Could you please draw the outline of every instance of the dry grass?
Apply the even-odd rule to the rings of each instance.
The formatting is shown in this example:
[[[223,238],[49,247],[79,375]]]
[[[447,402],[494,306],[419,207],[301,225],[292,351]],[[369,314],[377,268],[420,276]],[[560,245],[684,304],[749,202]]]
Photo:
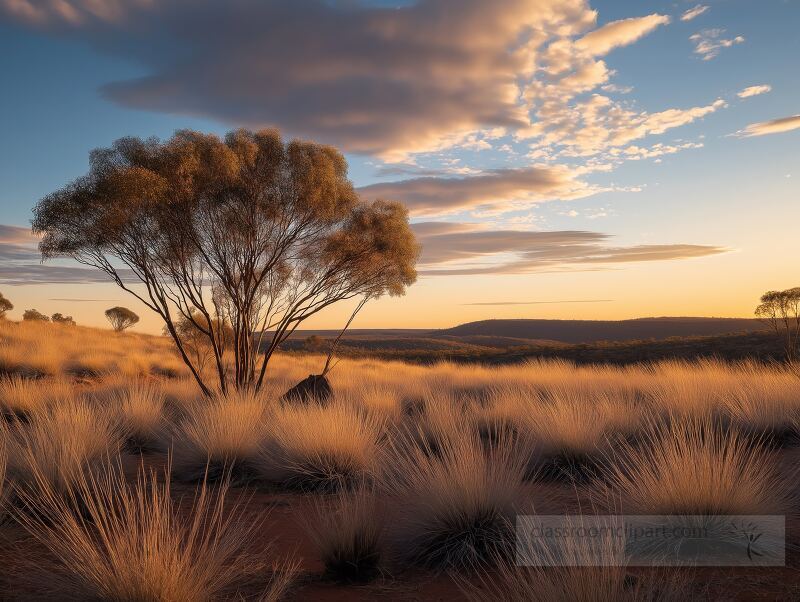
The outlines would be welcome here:
[[[141,461],[158,464],[171,449],[174,479],[275,486],[317,494],[311,522],[302,517],[329,575],[341,581],[364,581],[376,575],[387,557],[432,568],[475,568],[497,562],[498,572],[484,579],[474,599],[667,600],[672,586],[657,589],[626,579],[623,568],[514,569],[508,562],[514,515],[531,510],[532,492],[595,493],[625,512],[653,514],[781,514],[792,509],[791,478],[779,475],[778,448],[796,443],[800,417],[800,377],[778,366],[675,361],[628,367],[575,366],[563,361],[536,361],[512,367],[466,366],[444,363],[426,367],[368,360],[342,360],[330,375],[335,394],[330,404],[282,404],[277,401],[287,389],[322,366],[322,357],[277,354],[270,366],[270,379],[260,396],[236,394],[204,400],[164,338],[34,324],[3,324],[0,328],[0,465],[7,455],[9,487],[34,510],[22,516],[89,595],[117,599],[164,599],[217,597],[239,577],[230,563],[239,550],[203,529],[215,525],[217,494],[202,486],[189,514],[177,513],[168,485],[145,473],[127,487],[118,473],[103,470],[126,441],[130,450],[155,452]],[[531,473],[568,478],[570,483],[526,484]],[[158,552],[158,560],[141,554],[145,542]],[[123,518],[138,526],[127,536],[121,526]],[[211,554],[227,558],[219,571]],[[588,486],[582,478],[599,475],[603,478]],[[155,576],[148,585],[134,572]],[[132,568],[119,566],[127,554]],[[163,570],[146,563],[165,562]],[[265,591],[266,600],[281,588]]]
[[[0,526],[5,522],[6,514],[6,498],[8,491],[6,483],[8,455],[7,442],[9,437],[8,428],[3,422],[0,422]]]
[[[615,454],[607,475],[611,490],[620,497],[623,512],[637,514],[668,515],[740,515],[783,514],[790,508],[792,500],[789,485],[780,475],[773,454],[734,430],[724,429],[712,417],[677,418],[666,424],[653,424],[646,430],[638,444],[626,444]]]
[[[414,563],[437,568],[463,568],[480,563],[497,554],[507,553],[513,534],[513,518],[522,499],[521,486],[524,474],[524,463],[514,446],[503,440],[486,450],[475,433],[454,434],[440,441],[436,453],[419,447],[417,443],[404,436],[394,442],[381,484],[393,499],[401,515],[396,528],[402,557]]]
[[[518,419],[533,450],[533,456],[529,474],[538,478],[553,479],[584,480],[596,473],[600,460],[622,439],[630,437],[637,431],[641,417],[636,407],[625,400],[619,401],[609,398],[607,394],[559,387],[550,391],[546,399],[533,399],[525,406],[527,411]]]
[[[458,586],[469,602],[687,602],[694,599],[685,581],[681,581],[676,574],[665,573],[635,577],[629,574],[625,566],[580,566],[590,553],[595,561],[603,552],[574,549],[563,551],[563,556],[574,556],[574,566],[519,566],[506,559],[500,559],[491,574],[484,573],[476,584],[463,578],[457,579]]]
[[[157,450],[163,444],[167,423],[165,413],[165,397],[163,391],[153,381],[139,380],[134,380],[125,388],[115,394],[111,402],[119,412],[120,420],[126,436],[126,445],[129,450],[135,452],[148,452]]]
[[[312,540],[329,576],[336,580],[351,583],[361,583],[370,581],[378,575],[384,558],[383,525],[384,517],[374,490],[367,486],[352,492],[341,492],[316,503],[313,515],[309,521],[305,516],[301,523]]]
[[[0,323],[0,374],[37,378],[43,376],[95,378],[120,374],[131,377],[150,374],[162,376],[167,373],[175,375],[186,375],[187,371],[177,357],[169,340],[164,337],[155,337],[133,333],[116,333],[112,331],[81,327],[61,328],[50,323],[37,323],[33,322],[17,323],[5,320]]]
[[[244,482],[251,479],[256,475],[259,456],[267,435],[267,417],[269,405],[262,397],[246,393],[232,393],[209,400],[201,398],[185,408],[185,414],[170,433],[173,450],[175,476],[181,480],[196,481],[208,478],[215,481],[229,475],[235,482]]]
[[[478,429],[474,417],[469,411],[469,406],[457,400],[450,391],[442,389],[425,391],[421,398],[421,404],[413,410],[407,413],[406,420],[399,425],[401,431],[415,441],[421,450],[427,454],[438,454],[440,449],[447,444],[448,440],[452,439],[454,434],[471,433]]]
[[[774,446],[782,446],[797,443],[800,431],[800,379],[793,373],[769,372],[765,374],[755,373],[737,384],[724,399],[724,408],[733,426],[742,433],[752,437],[759,438],[765,442]]]
[[[24,503],[36,512],[19,512],[20,522],[58,559],[63,572],[62,577],[87,599],[128,601],[181,602],[189,600],[208,601],[217,599],[222,592],[261,569],[255,556],[244,554],[245,545],[258,524],[241,516],[241,507],[225,508],[226,485],[212,490],[203,483],[192,502],[190,512],[179,513],[168,481],[160,480],[153,472],[141,471],[134,485],[129,487],[120,470],[109,467],[100,474],[84,475],[77,481],[71,495],[66,497],[52,487],[48,474],[33,473],[40,485],[35,495],[23,494]],[[273,583],[273,588],[285,588],[286,583],[280,579]],[[278,590],[269,589],[265,595],[277,599]]]
[[[316,403],[300,404],[287,404],[277,408],[270,417],[270,429],[269,440],[261,455],[259,467],[262,477],[271,482],[293,489],[322,491],[336,491],[343,488],[350,488],[372,478],[378,470],[379,452],[379,439],[381,435],[382,423],[379,418],[339,401],[326,405]]]
[[[103,465],[110,458],[116,457],[122,444],[124,435],[113,411],[106,407],[95,405],[81,398],[61,404],[54,404],[32,415],[29,424],[15,423],[11,428],[9,450],[9,473],[18,490],[39,490],[43,487],[66,494],[89,473]]]
[[[56,381],[36,380],[16,376],[0,380],[0,413],[5,420],[28,421],[33,413],[41,410],[54,403],[64,403],[75,399],[75,389],[73,384],[67,381],[61,380]]]

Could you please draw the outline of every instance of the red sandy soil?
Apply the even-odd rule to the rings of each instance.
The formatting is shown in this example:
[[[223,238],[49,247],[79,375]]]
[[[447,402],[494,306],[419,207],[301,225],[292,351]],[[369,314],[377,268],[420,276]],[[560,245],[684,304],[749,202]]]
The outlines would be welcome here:
[[[272,543],[267,559],[270,563],[292,556],[300,561],[299,574],[288,596],[288,600],[329,602],[378,600],[395,601],[463,601],[464,597],[448,575],[389,568],[382,577],[367,585],[349,586],[329,581],[324,574],[324,568],[301,524],[308,519],[312,495],[262,491],[249,489],[233,489],[231,498],[235,501],[238,492],[247,500],[246,512],[264,521],[251,543],[253,554],[261,554]],[[786,568],[685,569],[685,577],[699,600],[736,600],[741,601],[800,600],[800,550],[794,545],[788,545]],[[68,592],[53,576],[53,559],[16,524],[5,524],[0,529],[0,601],[53,601],[63,599]],[[593,512],[593,503],[585,488],[577,489],[569,485],[537,483],[529,486],[530,500],[535,500],[535,511],[544,514]],[[800,448],[778,452],[777,459],[791,482],[796,482]],[[787,534],[789,542],[800,542],[800,521],[797,516],[787,517]],[[263,591],[267,575],[255,575],[252,583],[239,593],[249,596]],[[174,484],[173,495],[189,502],[193,486]],[[146,465],[163,467],[164,456],[147,456]],[[126,459],[127,469],[134,473],[139,460],[129,455]],[[534,511],[534,506],[521,511]]]

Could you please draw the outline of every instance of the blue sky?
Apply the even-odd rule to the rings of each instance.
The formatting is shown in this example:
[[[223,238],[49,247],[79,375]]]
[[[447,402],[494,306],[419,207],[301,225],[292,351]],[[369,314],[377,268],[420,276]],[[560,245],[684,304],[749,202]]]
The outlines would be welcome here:
[[[438,326],[481,317],[627,317],[670,314],[749,315],[762,290],[797,285],[791,243],[798,218],[800,124],[785,119],[800,114],[800,83],[795,57],[800,56],[800,4],[794,1],[610,2],[504,0],[492,3],[427,0],[416,3],[226,2],[171,0],[153,6],[140,0],[116,0],[107,13],[95,13],[91,2],[0,0],[0,52],[3,82],[0,109],[0,224],[27,227],[35,201],[86,171],[89,151],[125,135],[169,137],[175,129],[190,128],[221,133],[236,126],[278,126],[286,133],[332,142],[347,152],[353,181],[369,195],[391,196],[408,203],[426,251],[420,269],[422,277],[404,300],[381,301],[363,313],[360,326]],[[95,309],[82,302],[51,302],[51,297],[126,299],[112,288],[81,279],[29,285],[12,274],[25,266],[8,264],[0,275],[6,295],[51,311],[71,311],[92,323]],[[611,298],[612,303],[551,306],[467,306],[462,303]],[[529,35],[542,37],[524,47],[533,59],[505,56],[506,47]],[[399,41],[384,34],[390,26],[407,35]],[[568,233],[578,231],[594,235],[577,243]],[[67,284],[74,293],[55,296],[54,290]],[[341,319],[336,309],[320,325]],[[376,14],[375,4],[398,7]]]

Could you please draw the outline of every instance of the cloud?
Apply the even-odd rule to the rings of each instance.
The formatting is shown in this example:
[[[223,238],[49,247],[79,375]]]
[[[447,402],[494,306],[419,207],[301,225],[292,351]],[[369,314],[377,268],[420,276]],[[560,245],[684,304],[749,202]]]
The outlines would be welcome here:
[[[727,48],[745,41],[744,37],[738,36],[731,38],[723,38],[722,36],[726,30],[724,29],[706,29],[692,35],[689,39],[695,43],[694,53],[701,55],[703,61],[707,61],[712,59],[719,55],[723,48]]]
[[[611,22],[587,34],[578,40],[574,45],[592,55],[597,56],[605,55],[615,48],[631,44],[660,26],[670,24],[670,17],[653,13],[645,17],[629,18]]]
[[[603,60],[612,50],[633,44],[671,21],[669,16],[656,13],[613,21],[597,27],[597,14],[585,0],[421,0],[390,7],[360,0],[241,0],[225,3],[214,0],[0,0],[0,19],[87,42],[99,51],[142,65],[145,77],[109,83],[103,93],[118,103],[137,108],[210,117],[239,127],[279,126],[287,135],[308,137],[383,160],[375,171],[378,178],[404,180],[365,187],[362,194],[406,201],[416,217],[471,211],[496,214],[552,199],[570,200],[615,188],[586,182],[587,174],[612,170],[623,161],[642,158],[647,152],[620,152],[635,143],[655,157],[689,147],[674,143],[651,146],[639,141],[694,122],[724,107],[725,101],[709,99],[684,107],[658,106],[646,111],[633,100],[616,98],[632,89],[612,82],[616,71]],[[514,168],[481,171],[466,163],[472,155],[492,149]],[[453,151],[469,150],[457,165]]]
[[[580,170],[572,170],[564,166],[556,165],[513,169],[498,169],[479,174],[456,177],[422,177],[361,187],[358,192],[364,197],[370,199],[379,198],[401,201],[408,207],[413,215],[439,215],[469,210],[493,211],[525,208],[536,202],[555,200],[568,200],[586,197],[599,191],[598,187],[592,186],[579,179]]]
[[[770,85],[756,85],[745,88],[736,94],[740,98],[746,98],[763,94],[770,92],[772,88]]]
[[[86,40],[99,50],[140,63],[150,73],[139,79],[115,82],[105,88],[106,96],[127,106],[163,112],[208,116],[228,123],[253,127],[278,125],[289,133],[332,143],[348,150],[397,160],[412,152],[433,151],[485,128],[528,126],[528,112],[521,99],[521,83],[534,77],[538,48],[551,36],[577,36],[593,25],[597,16],[584,0],[425,0],[397,7],[381,7],[353,1],[306,0],[293,2],[275,0],[220,2],[213,0],[115,0],[107,3],[94,0],[0,0],[0,14],[18,23]]]
[[[800,114],[751,124],[736,134],[743,137],[750,137],[787,132],[800,128]]]
[[[689,124],[727,106],[723,99],[718,99],[706,105],[684,108],[674,108],[652,113],[630,109],[606,96],[595,94],[589,98],[569,104],[565,103],[563,98],[555,97],[548,100],[545,108],[549,118],[534,128],[529,129],[527,135],[536,141],[535,148],[547,148],[557,145],[563,147],[561,154],[569,157],[590,156],[609,151],[613,156],[621,156],[615,149],[651,135],[662,134],[672,129]]]
[[[681,21],[688,21],[692,20],[708,11],[710,7],[706,5],[699,5],[699,4],[694,7],[685,11],[680,17]]]
[[[674,154],[682,150],[703,148],[704,144],[695,142],[687,142],[673,145],[668,144],[658,143],[648,148],[632,145],[621,149],[620,154],[630,160],[636,160],[654,158],[660,157],[664,155]]]
[[[147,73],[143,78],[109,83],[104,92],[110,98],[127,106],[164,112],[207,116],[233,125],[253,127],[276,125],[288,133],[335,144],[345,150],[372,155],[391,162],[407,161],[411,155],[453,149],[486,150],[503,146],[492,144],[491,131],[525,139],[537,131],[562,129],[575,97],[604,85],[609,92],[626,90],[609,83],[615,72],[599,57],[631,44],[671,21],[669,17],[658,13],[614,21],[593,29],[598,14],[583,0],[423,0],[391,8],[351,0],[255,1],[224,3],[213,0],[48,0],[0,0],[0,18],[91,43],[97,50],[142,64]]]
[[[412,226],[423,247],[419,273],[430,275],[519,274],[524,273],[605,269],[601,266],[635,262],[674,260],[708,256],[729,251],[721,246],[686,244],[640,245],[628,247],[608,246],[609,235],[587,231],[546,231],[490,230],[476,224],[448,223],[444,226],[437,222],[416,224]]]
[[[66,283],[108,282],[108,277],[98,270],[82,266],[71,260],[56,260],[43,264],[38,249],[38,238],[31,233],[30,229],[16,226],[0,225],[0,283],[11,285]]]
[[[0,225],[0,259],[4,262],[13,262],[29,260],[33,258],[37,259],[40,257],[37,250],[38,239],[33,236],[30,229],[17,226],[4,225]]]

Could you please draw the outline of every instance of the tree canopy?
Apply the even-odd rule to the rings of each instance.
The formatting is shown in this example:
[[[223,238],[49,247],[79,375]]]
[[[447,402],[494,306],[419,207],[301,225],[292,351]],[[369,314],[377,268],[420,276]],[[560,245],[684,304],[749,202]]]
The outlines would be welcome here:
[[[169,140],[121,138],[111,148],[95,150],[90,157],[90,173],[41,200],[34,209],[33,230],[44,235],[39,246],[44,258],[68,256],[104,271],[119,285],[161,316],[181,355],[206,393],[211,392],[203,374],[191,363],[175,324],[185,318],[208,340],[214,354],[218,382],[224,391],[230,381],[237,387],[261,387],[272,353],[304,320],[336,302],[354,298],[371,299],[387,294],[400,296],[416,277],[415,264],[420,250],[408,224],[407,210],[398,202],[361,201],[348,178],[345,158],[333,147],[297,140],[285,143],[278,132],[236,130],[223,138],[192,131],[179,131]],[[232,331],[233,374],[229,372],[220,324],[229,324]]]
[[[42,313],[35,309],[26,309],[23,314],[23,321],[32,321],[49,322],[50,318],[46,315]]]
[[[800,341],[800,286],[782,291],[769,291],[763,294],[754,314],[770,326],[775,333],[783,339],[784,348],[788,362],[793,363],[797,358]]]
[[[0,319],[5,318],[6,313],[14,308],[13,304],[0,292]]]
[[[72,317],[73,316],[64,316],[63,314],[56,312],[51,317],[52,322],[57,324],[70,325],[74,326],[76,323]]]
[[[107,309],[105,312],[106,317],[116,332],[121,332],[134,325],[139,322],[140,318],[136,313],[125,307],[118,306]]]

